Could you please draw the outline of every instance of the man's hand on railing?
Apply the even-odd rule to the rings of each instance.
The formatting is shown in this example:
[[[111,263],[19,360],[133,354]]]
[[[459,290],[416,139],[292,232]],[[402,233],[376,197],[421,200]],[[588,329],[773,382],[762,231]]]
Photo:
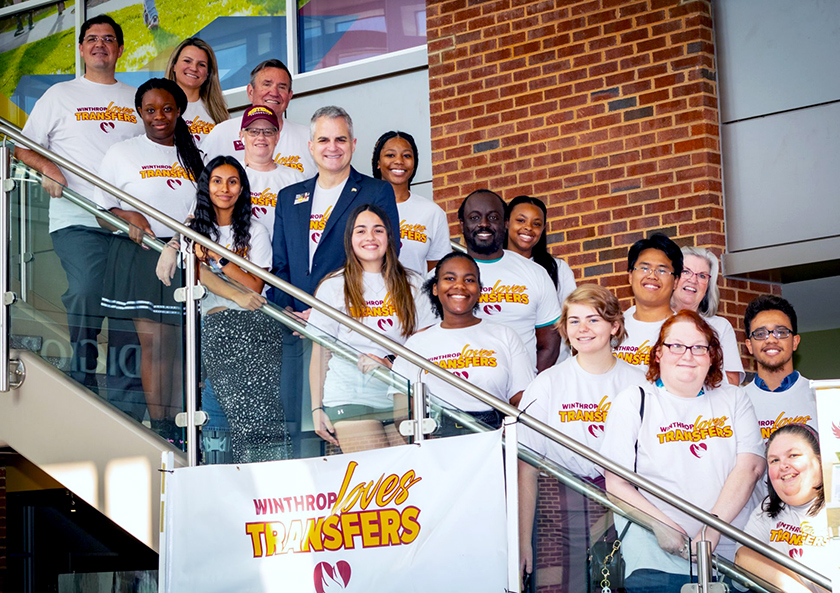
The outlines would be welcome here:
[[[653,521],[651,527],[658,543],[661,548],[668,553],[688,559],[689,552],[686,540],[687,535],[675,523],[673,527],[657,521]]]
[[[139,244],[144,249],[150,249],[143,244],[143,236],[148,235],[154,238],[155,234],[152,231],[150,224],[144,215],[138,212],[113,208],[112,207],[111,212],[129,223],[129,236],[131,240]]]
[[[56,167],[53,176],[41,175],[41,184],[44,190],[53,198],[60,198],[66,182],[65,176]]]

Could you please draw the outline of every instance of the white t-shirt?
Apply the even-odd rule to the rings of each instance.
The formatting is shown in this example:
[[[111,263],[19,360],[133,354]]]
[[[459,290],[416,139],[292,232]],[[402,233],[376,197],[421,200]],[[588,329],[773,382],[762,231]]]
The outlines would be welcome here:
[[[308,145],[309,139],[309,128],[284,119],[275,151],[274,159],[277,164],[295,169],[303,173],[305,178],[312,178],[317,172],[317,168],[311,156]],[[230,155],[236,157],[244,166],[244,144],[240,139],[240,133],[242,122],[242,115],[217,124],[213,129],[202,141],[201,148],[205,153],[208,160],[220,155]]]
[[[251,191],[251,203],[252,219],[261,223],[268,230],[270,241],[273,235],[277,198],[281,190],[288,186],[303,180],[303,174],[296,170],[286,167],[278,166],[270,171],[259,171],[245,166]]]
[[[635,463],[637,473],[668,491],[707,511],[714,506],[739,454],[754,454],[764,459],[764,450],[752,406],[743,390],[729,384],[707,391],[702,396],[686,398],[673,395],[663,388],[647,383],[645,388],[644,419],[640,417],[640,387],[629,387],[618,394],[611,407],[601,454],[632,471]],[[662,551],[651,532],[633,525],[626,535],[622,548],[627,564],[626,576],[641,567],[681,574],[689,574],[686,560]],[[692,538],[699,533],[702,524],[641,489],[641,494],[684,530]],[[733,541],[723,537],[715,551],[732,561],[735,550]],[[745,525],[750,511],[746,506],[730,524],[740,529]],[[616,528],[620,533],[626,522],[617,517]]]
[[[537,264],[513,252],[505,250],[501,259],[487,261],[477,260],[481,278],[482,288],[477,316],[512,328],[519,336],[524,344],[533,368],[536,370],[536,355],[537,347],[535,329],[554,324],[559,318],[561,313],[556,290],[545,270]]]
[[[754,407],[762,437],[765,443],[773,432],[785,425],[794,423],[799,424],[806,424],[817,430],[817,413],[815,395],[811,389],[809,380],[800,375],[797,380],[789,389],[779,392],[770,392],[760,389],[753,380],[743,388]],[[767,494],[766,475],[766,470],[763,476],[757,483],[750,502],[751,507],[755,508],[759,506]]]
[[[598,452],[603,441],[605,423],[613,400],[618,393],[629,386],[647,384],[642,372],[621,360],[616,360],[612,369],[600,375],[587,372],[578,363],[577,357],[572,357],[540,373],[526,390],[518,406],[530,415]],[[523,425],[518,432],[520,442],[538,453],[559,463],[577,475],[594,478],[602,474],[602,470],[591,462]]]
[[[187,108],[182,116],[189,128],[193,136],[197,146],[200,147],[203,140],[213,129],[216,125],[214,120],[205,107],[204,102],[200,99],[197,101],[188,103]]]
[[[796,507],[785,505],[776,518],[772,518],[758,507],[750,516],[744,531],[762,542],[824,575],[831,575],[830,567],[836,570],[840,557],[837,541],[832,541],[827,529],[827,512],[824,506],[814,517],[808,515],[811,503]],[[808,580],[802,580],[813,591],[823,591]],[[737,543],[738,548],[743,546]]]
[[[735,334],[731,324],[727,319],[717,315],[710,318],[704,318],[707,323],[714,329],[720,342],[723,354],[723,370],[727,372],[735,372],[739,373],[739,384],[745,377],[745,375]]]
[[[243,256],[254,264],[265,269],[270,269],[272,262],[272,247],[267,229],[260,223],[252,219],[250,229],[251,236],[247,252]],[[206,296],[201,302],[202,311],[207,312],[217,307],[223,307],[236,310],[245,310],[233,301],[222,297],[208,290]],[[219,226],[219,237],[216,242],[224,246],[229,250],[233,250],[233,238],[232,225]]]
[[[614,351],[615,356],[645,372],[648,368],[652,350],[659,336],[660,330],[666,319],[654,322],[645,322],[635,319],[634,314],[636,310],[636,306],[632,306],[623,313],[627,337]]]
[[[120,142],[109,148],[102,160],[99,173],[101,178],[179,222],[184,222],[194,206],[196,195],[196,188],[189,174],[178,161],[176,147],[157,144],[144,135]],[[134,207],[97,188],[94,193],[94,201],[105,209],[117,208],[130,211],[137,211]],[[153,232],[157,237],[171,237],[175,232],[153,218],[147,217]]]
[[[92,82],[83,77],[73,80],[56,84],[49,88],[35,104],[23,129],[24,135],[59,155],[72,161],[95,174],[99,174],[102,158],[109,147],[119,142],[144,133],[144,126],[134,107],[135,88],[120,82],[109,85]],[[99,228],[95,217],[66,200],[52,198],[49,209],[49,233],[75,224]],[[89,199],[93,199],[93,185],[62,169],[69,188]]]
[[[427,261],[437,261],[451,251],[449,229],[444,211],[433,201],[421,196],[410,193],[408,200],[397,205],[400,218],[401,246],[399,258],[404,267],[425,276],[428,271]]]
[[[323,390],[323,405],[330,406],[349,404],[360,404],[380,409],[392,407],[391,398],[388,394],[388,386],[360,372],[356,365],[336,356],[331,356]],[[362,323],[400,344],[404,344],[407,339],[402,333],[402,329],[391,298],[381,274],[364,272],[364,298],[367,306],[359,319]],[[310,326],[351,346],[360,353],[383,357],[392,353],[316,310],[312,309],[309,321]],[[344,298],[344,275],[339,273],[328,277],[319,285],[315,296],[326,304],[346,314]],[[416,330],[426,327],[434,322],[428,300],[420,289],[423,280],[418,276],[410,273],[409,277],[415,302],[416,318]]]
[[[324,230],[327,224],[332,211],[336,204],[346,184],[347,178],[341,184],[329,189],[324,189],[316,182],[310,211],[309,248],[309,268],[311,271],[314,256]],[[339,229],[339,234],[342,238],[344,234],[344,229]]]
[[[493,395],[507,403],[512,396],[526,388],[534,376],[534,369],[520,338],[511,328],[483,320],[477,324],[466,328],[448,329],[441,327],[440,323],[410,337],[405,346],[423,357]],[[475,412],[492,410],[491,407],[462,392],[434,376],[422,370],[423,380],[427,385],[430,393],[459,410]],[[393,366],[393,371],[413,382],[417,380],[421,370],[403,358],[397,358]]]
[[[562,306],[565,300],[576,288],[576,282],[574,273],[565,261],[561,258],[553,257],[557,265],[557,270],[558,280],[557,287],[558,301],[562,310]],[[561,346],[558,356],[557,363],[567,360],[571,355],[571,350],[565,340],[563,340]]]

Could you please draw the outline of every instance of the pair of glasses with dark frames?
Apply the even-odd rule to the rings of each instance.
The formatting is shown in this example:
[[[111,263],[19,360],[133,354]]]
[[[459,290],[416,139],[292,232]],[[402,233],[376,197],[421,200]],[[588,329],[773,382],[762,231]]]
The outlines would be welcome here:
[[[771,334],[780,340],[788,338],[792,334],[792,330],[782,326],[781,326],[771,330],[763,327],[755,330],[750,334],[750,338],[760,341],[768,339]]]

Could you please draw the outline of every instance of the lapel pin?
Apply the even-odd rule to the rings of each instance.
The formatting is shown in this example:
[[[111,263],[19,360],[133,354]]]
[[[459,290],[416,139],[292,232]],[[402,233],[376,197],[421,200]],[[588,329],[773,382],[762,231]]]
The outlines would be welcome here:
[[[295,196],[294,205],[296,205],[302,203],[308,202],[310,198],[310,193],[308,192],[304,192],[306,193],[298,194]]]
[[[353,192],[357,192],[357,188],[356,187],[352,187],[354,188],[351,188],[351,193]]]

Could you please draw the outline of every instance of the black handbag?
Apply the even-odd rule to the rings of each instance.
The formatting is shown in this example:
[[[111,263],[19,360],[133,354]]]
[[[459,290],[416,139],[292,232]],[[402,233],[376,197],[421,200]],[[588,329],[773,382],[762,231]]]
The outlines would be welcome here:
[[[588,552],[590,585],[593,590],[606,592],[624,588],[624,579],[626,565],[620,549],[622,542],[632,522],[628,522],[616,540],[608,542],[606,533],[603,541],[598,541],[591,545]],[[640,421],[644,418],[645,390],[640,386]],[[638,439],[635,444],[636,456],[638,452]],[[636,465],[634,460],[634,471],[636,471]]]
[[[596,542],[590,546],[588,554],[591,590],[597,591],[623,589],[624,585],[625,563],[620,549],[621,543],[631,524],[629,521],[615,541],[608,541],[605,534],[604,540]]]

